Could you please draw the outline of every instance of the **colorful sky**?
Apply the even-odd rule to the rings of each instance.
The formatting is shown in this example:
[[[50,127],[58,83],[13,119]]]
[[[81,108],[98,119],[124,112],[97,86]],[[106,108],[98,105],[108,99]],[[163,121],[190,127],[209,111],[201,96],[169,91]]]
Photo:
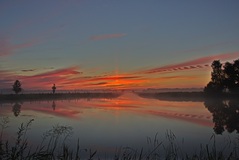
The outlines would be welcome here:
[[[210,79],[210,63],[217,58],[223,62],[232,61],[239,58],[239,0],[194,1],[186,0],[173,0],[169,1],[163,0],[74,0],[70,1],[58,0],[50,0],[33,1],[29,0],[15,1],[0,0],[0,90],[10,88],[16,79],[21,80],[23,89],[50,89],[54,82],[58,89],[106,89],[111,88],[115,89],[132,88],[203,88]]]

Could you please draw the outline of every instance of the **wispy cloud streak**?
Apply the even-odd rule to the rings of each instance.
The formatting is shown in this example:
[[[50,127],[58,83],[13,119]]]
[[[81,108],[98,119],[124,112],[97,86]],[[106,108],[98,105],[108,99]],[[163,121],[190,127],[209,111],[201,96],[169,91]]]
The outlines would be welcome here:
[[[49,72],[44,73],[40,74],[38,74],[31,77],[36,78],[41,78],[50,77],[59,76],[63,76],[76,75],[81,74],[83,73],[76,70],[80,68],[76,67],[70,67],[68,68],[60,69]]]
[[[220,54],[218,55],[208,56],[191,60],[185,62],[168,65],[156,68],[154,68],[142,71],[141,73],[147,74],[163,72],[185,70],[189,70],[201,68],[208,67],[210,63],[212,63],[213,60],[223,60],[221,61],[229,60],[235,58],[236,58],[239,56],[239,52],[235,52],[233,53]]]
[[[5,56],[13,54],[14,52],[20,49],[28,48],[33,46],[41,42],[41,40],[39,39],[32,39],[19,44],[12,44],[9,39],[10,38],[7,38],[3,37],[5,38],[0,37],[0,56]]]

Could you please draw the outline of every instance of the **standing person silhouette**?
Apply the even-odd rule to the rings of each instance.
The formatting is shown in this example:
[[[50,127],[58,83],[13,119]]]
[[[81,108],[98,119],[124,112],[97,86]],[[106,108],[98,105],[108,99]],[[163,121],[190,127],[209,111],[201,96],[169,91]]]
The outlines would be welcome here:
[[[56,88],[55,84],[54,83],[52,89],[54,95]]]

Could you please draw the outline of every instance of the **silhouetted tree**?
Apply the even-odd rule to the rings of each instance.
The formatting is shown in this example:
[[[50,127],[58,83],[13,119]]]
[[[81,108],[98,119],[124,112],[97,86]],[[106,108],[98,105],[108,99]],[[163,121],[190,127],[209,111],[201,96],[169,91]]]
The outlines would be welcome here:
[[[215,91],[214,87],[215,89],[215,84],[214,83],[210,81],[204,89],[204,92],[208,94],[210,93],[210,94],[215,92]]]
[[[233,65],[235,77],[235,89],[236,87],[235,91],[238,92],[239,92],[239,59],[237,60],[235,60]]]
[[[239,59],[237,60],[236,60],[232,63],[227,62],[223,65],[223,69],[222,70],[222,65],[219,60],[213,61],[212,65],[210,66],[212,67],[211,80],[204,89],[204,92],[207,93],[222,93],[223,90],[227,88],[230,93],[239,93]]]
[[[219,60],[215,60],[215,62],[214,60],[211,66],[212,68],[211,76],[211,80],[204,89],[205,92],[210,93],[218,93],[218,94],[222,93],[222,92],[224,88],[224,74],[222,69],[222,65],[220,61]]]
[[[221,92],[223,89],[223,82],[224,78],[222,69],[222,65],[220,61],[219,60],[215,60],[215,62],[214,60],[211,66],[213,70],[211,74],[211,79],[214,84],[215,84],[216,90]]]
[[[52,89],[54,95],[56,88],[55,84],[54,83]]]
[[[235,88],[235,72],[233,64],[232,64],[228,62],[226,62],[224,66],[224,71],[223,69],[224,73],[224,84],[225,88],[227,88],[230,92],[234,92]]]
[[[21,84],[19,80],[16,80],[13,85],[13,91],[17,94],[22,91]]]

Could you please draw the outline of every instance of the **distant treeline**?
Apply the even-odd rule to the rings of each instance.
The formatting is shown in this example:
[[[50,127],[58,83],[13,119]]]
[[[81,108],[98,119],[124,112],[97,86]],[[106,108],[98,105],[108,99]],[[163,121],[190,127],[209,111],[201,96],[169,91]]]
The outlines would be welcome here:
[[[223,93],[217,96],[212,94],[211,96],[204,92],[163,92],[159,93],[145,92],[137,92],[136,94],[140,96],[140,97],[147,98],[151,98],[160,100],[171,101],[186,101],[199,102],[203,102],[208,99],[237,99],[239,96],[239,94],[237,93]]]
[[[84,98],[88,99],[95,98],[116,98],[121,95],[121,93],[115,92],[106,92],[102,93],[103,92],[99,93],[57,93],[53,94],[49,93],[39,94],[8,94],[0,95],[0,100],[1,102],[6,101],[29,101],[46,100],[59,100],[70,99],[68,100],[75,99],[79,99]]]

